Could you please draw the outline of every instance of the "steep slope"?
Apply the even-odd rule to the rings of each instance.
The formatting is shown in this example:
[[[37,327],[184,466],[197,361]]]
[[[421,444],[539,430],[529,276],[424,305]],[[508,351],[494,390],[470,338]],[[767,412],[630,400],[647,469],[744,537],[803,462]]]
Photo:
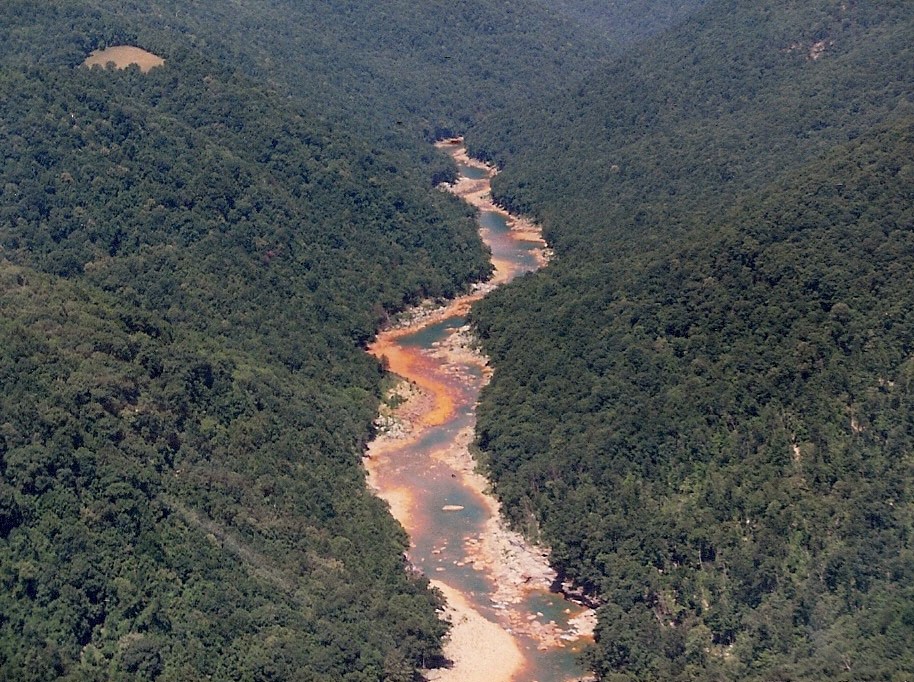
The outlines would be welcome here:
[[[909,4],[902,2],[881,3],[878,7],[860,3],[819,2],[810,4],[784,3],[771,7],[739,2],[716,2],[675,30],[646,43],[536,108],[518,109],[490,118],[467,137],[474,153],[494,159],[508,170],[499,176],[495,189],[504,203],[537,215],[552,231],[554,214],[561,211],[561,222],[552,233],[556,248],[588,249],[591,232],[622,239],[621,247],[649,240],[666,241],[681,216],[701,210],[712,214],[726,207],[742,192],[760,187],[781,171],[800,165],[868,129],[901,103],[909,101],[912,57]]]
[[[168,51],[165,65],[149,72],[88,70],[39,51],[49,38],[89,45],[93,15],[15,13],[4,5],[5,57],[0,74],[0,178],[0,373],[4,390],[0,410],[0,570],[4,586],[0,609],[0,676],[4,679],[407,679],[441,654],[437,597],[404,565],[405,536],[378,500],[367,492],[360,460],[380,394],[381,372],[360,347],[389,311],[424,296],[448,295],[490,271],[467,209],[431,186],[427,172],[301,112],[298,106],[192,49]]]
[[[417,143],[458,132],[491,113],[513,108],[519,100],[535,102],[584,74],[625,45],[675,23],[702,5],[702,0],[691,0],[670,6],[667,0],[642,0],[638,3],[611,3],[597,8],[585,0],[568,0],[558,3],[529,0],[502,2],[393,2],[377,3],[271,0],[229,4],[189,3],[185,0],[63,1],[45,9],[17,0],[10,4],[22,23],[42,22],[48,12],[56,14],[60,23],[85,27],[83,31],[45,34],[37,54],[44,60],[80,62],[86,52],[101,45],[138,42],[162,54],[191,46],[288,94],[306,108],[339,125],[385,139],[385,145],[408,148],[416,158],[424,155]],[[5,47],[12,56],[21,55],[14,30],[11,43]]]
[[[366,494],[354,451],[362,420],[357,407],[343,385],[316,384],[256,356],[228,349],[81,284],[67,282],[4,262],[0,263],[0,379],[3,385],[0,449],[0,560],[4,587],[0,601],[0,677],[7,680],[232,678],[377,679],[434,659],[442,630],[424,580],[406,576],[401,555],[406,540],[378,500]]]
[[[436,618],[437,597],[403,565],[404,534],[366,490],[359,460],[377,405],[381,374],[360,348],[390,311],[425,296],[448,296],[490,270],[473,224],[462,205],[431,187],[454,170],[422,140],[505,102],[536,77],[553,86],[561,69],[584,62],[585,38],[536,4],[468,3],[455,23],[444,20],[452,4],[106,2],[61,1],[46,5],[13,1],[0,10],[0,139],[3,145],[0,229],[3,310],[0,561],[4,581],[0,675],[6,679],[413,679],[416,668],[436,662],[444,627]],[[84,70],[78,66],[97,47],[137,44],[162,56],[166,65],[146,73]]]
[[[704,14],[536,111],[491,121],[469,137],[478,149],[508,165],[498,190],[506,204],[530,210],[543,219],[559,256],[549,268],[493,295],[473,312],[496,372],[480,406],[478,436],[498,492],[519,525],[542,533],[564,571],[606,601],[592,661],[602,679],[894,679],[911,669],[913,425],[909,407],[914,322],[911,318],[913,109],[911,105],[913,16],[907,4],[711,3]]]
[[[908,403],[912,321],[909,309],[912,217],[910,168],[911,128],[907,125],[874,134],[844,155],[769,191],[684,245],[615,279],[588,268],[562,268],[482,304],[474,315],[497,370],[480,412],[479,436],[502,495],[522,524],[532,510],[566,572],[608,600],[596,661],[598,669],[629,671],[638,679],[696,674],[748,677],[781,669],[808,679],[840,672],[839,648],[847,652],[854,673],[874,680],[910,665],[906,605],[910,603],[911,455],[914,439]],[[884,625],[868,630],[874,618]]]
[[[84,23],[87,13],[94,15],[90,30],[83,38],[59,40],[67,36],[50,34],[49,50],[55,59],[80,59],[88,44],[138,41],[155,52],[171,52],[178,44],[210,52],[210,56],[274,85],[326,118],[351,128],[410,138],[424,132],[427,137],[437,138],[443,130],[460,130],[483,113],[503,108],[529,91],[548,92],[558,87],[570,73],[580,72],[609,51],[598,30],[564,17],[539,0],[511,0],[507,2],[410,2],[399,0],[383,3],[271,0],[237,3],[191,3],[184,0],[128,0],[124,2],[64,0],[51,9],[68,22]],[[19,15],[41,22],[41,10],[17,0],[12,4]]]
[[[558,11],[578,21],[603,30],[608,39],[614,44],[621,45],[634,42],[655,33],[671,28],[706,4],[708,0],[557,0],[550,4]]]

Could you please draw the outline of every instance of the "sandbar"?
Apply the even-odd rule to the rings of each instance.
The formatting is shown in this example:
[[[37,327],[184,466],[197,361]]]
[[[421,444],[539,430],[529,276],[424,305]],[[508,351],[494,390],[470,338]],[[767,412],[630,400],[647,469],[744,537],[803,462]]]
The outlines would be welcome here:
[[[444,655],[454,663],[452,667],[427,671],[427,680],[439,682],[511,682],[524,666],[524,657],[515,639],[502,626],[487,619],[472,607],[460,592],[439,581],[431,581],[432,585],[441,591],[448,604],[446,614],[453,626],[444,648]]]

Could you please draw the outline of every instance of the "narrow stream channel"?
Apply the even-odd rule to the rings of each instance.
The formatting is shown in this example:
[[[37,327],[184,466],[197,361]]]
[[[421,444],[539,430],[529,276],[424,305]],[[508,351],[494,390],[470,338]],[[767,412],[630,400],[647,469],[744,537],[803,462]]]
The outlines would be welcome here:
[[[475,425],[475,404],[489,373],[485,358],[476,352],[467,333],[465,314],[491,288],[545,264],[548,253],[537,227],[507,214],[490,203],[490,181],[496,170],[468,158],[459,141],[440,143],[456,160],[462,177],[449,189],[479,209],[480,234],[491,249],[496,272],[491,282],[439,309],[427,308],[407,316],[407,322],[379,334],[369,351],[386,362],[390,371],[402,380],[391,394],[396,408],[385,410],[379,419],[381,433],[370,447],[365,462],[370,482],[411,536],[410,561],[432,579],[448,598],[453,629],[446,653],[455,666],[427,673],[430,680],[473,682],[564,682],[584,675],[576,655],[592,634],[594,613],[549,590],[554,578],[544,551],[530,546],[501,523],[497,501],[486,493],[487,482],[477,472],[469,451]]]

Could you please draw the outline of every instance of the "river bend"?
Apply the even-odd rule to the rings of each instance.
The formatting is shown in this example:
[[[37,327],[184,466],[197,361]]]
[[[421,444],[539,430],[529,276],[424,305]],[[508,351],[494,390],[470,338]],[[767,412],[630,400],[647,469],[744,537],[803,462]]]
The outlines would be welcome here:
[[[475,427],[475,404],[490,371],[485,357],[477,351],[465,322],[469,307],[493,288],[546,263],[550,254],[537,226],[502,210],[491,202],[490,183],[496,169],[468,157],[460,139],[438,143],[454,157],[461,175],[456,183],[446,187],[478,209],[479,232],[491,251],[495,272],[491,280],[443,306],[426,305],[406,313],[399,323],[380,333],[369,349],[398,379],[378,420],[379,434],[369,447],[365,460],[370,483],[411,537],[409,561],[425,573],[447,598],[452,631],[444,652],[453,662],[452,668],[428,671],[428,679],[443,682],[560,682],[580,678],[582,671],[575,654],[592,636],[595,614],[550,590],[556,577],[548,563],[548,553],[504,527],[497,502],[487,491],[487,480],[476,472],[470,449]]]

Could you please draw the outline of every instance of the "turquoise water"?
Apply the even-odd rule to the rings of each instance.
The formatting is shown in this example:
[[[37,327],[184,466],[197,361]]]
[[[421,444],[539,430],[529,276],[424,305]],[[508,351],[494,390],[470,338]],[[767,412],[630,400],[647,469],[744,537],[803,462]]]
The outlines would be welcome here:
[[[504,215],[493,211],[482,211],[479,215],[479,222],[486,242],[490,248],[493,258],[513,263],[516,267],[518,272],[529,272],[538,268],[539,263],[536,257],[536,251],[541,245],[536,242],[519,241],[513,238],[507,219]]]
[[[426,359],[419,363],[422,373],[446,386],[454,405],[454,415],[443,425],[427,428],[416,441],[408,443],[390,455],[390,470],[383,476],[410,490],[412,502],[410,513],[411,538],[410,561],[431,578],[442,581],[461,592],[482,615],[509,628],[503,612],[494,609],[490,598],[495,588],[487,572],[476,569],[466,560],[471,541],[481,535],[489,515],[489,507],[481,496],[463,483],[461,475],[435,454],[454,446],[457,435],[475,427],[475,407],[483,380],[482,370],[475,365],[454,367],[435,359],[427,353],[465,323],[464,316],[456,316],[427,326],[396,341],[402,348],[420,352]],[[564,682],[585,672],[577,658],[577,647],[572,645],[540,651],[534,638],[518,635],[519,643],[524,650],[527,666],[514,682]],[[514,240],[504,215],[485,210],[479,217],[481,233],[496,259],[513,264],[512,272],[532,271],[539,266],[534,254],[538,244]],[[541,591],[529,595],[520,606],[512,609],[523,620],[535,619],[544,625],[553,620],[558,626],[567,626],[570,612],[580,612],[560,595]],[[486,172],[461,165],[461,172],[474,179],[486,178]]]
[[[458,171],[461,176],[474,180],[478,180],[485,179],[489,172],[485,169],[478,168],[464,164],[458,162]]]
[[[456,316],[436,323],[431,324],[414,333],[404,337],[398,340],[399,345],[404,347],[421,348],[432,348],[432,344],[445,338],[450,331],[457,329],[466,324],[466,319],[460,316]]]
[[[402,451],[397,457],[398,479],[412,480],[414,527],[422,530],[412,533],[411,561],[432,579],[442,580],[465,595],[478,611],[492,620],[499,621],[500,615],[488,597],[495,591],[491,579],[466,561],[468,545],[467,540],[479,536],[488,517],[488,509],[476,492],[464,486],[459,475],[448,466],[431,456],[437,450],[448,447],[459,432],[475,425],[475,407],[483,375],[478,367],[462,367],[460,373],[470,381],[453,379],[447,383],[454,388],[455,412],[453,419],[440,426],[428,428],[417,442]],[[522,636],[518,638],[528,663],[516,682],[564,682],[586,672],[578,659],[580,646],[569,645],[540,652],[537,641]],[[560,595],[543,591],[531,594],[522,605],[521,611],[543,623],[553,621],[560,626],[568,626],[569,612],[575,608]],[[401,338],[398,343],[407,347],[430,349],[466,322],[464,317],[455,316]],[[444,511],[446,505],[460,506],[460,510]]]
[[[501,214],[491,211],[482,211],[479,216],[479,222],[480,226],[491,231],[493,235],[505,235],[510,232],[506,218]]]
[[[417,521],[414,525],[423,532],[413,532],[410,559],[431,578],[442,580],[466,594],[471,601],[489,606],[485,596],[493,591],[493,586],[485,573],[478,571],[465,561],[467,540],[479,535],[488,516],[488,508],[476,492],[466,487],[458,474],[446,464],[435,459],[434,453],[451,445],[461,430],[473,427],[475,420],[475,406],[482,375],[478,368],[465,367],[461,373],[471,380],[463,382],[449,374],[439,378],[448,381],[455,404],[454,416],[443,425],[427,428],[416,442],[397,453],[397,478],[411,480],[414,499],[413,518]],[[465,324],[464,317],[456,316],[445,321],[433,324],[398,340],[400,346],[428,349],[446,338],[455,329]],[[460,510],[444,511],[445,506],[460,506]]]
[[[553,621],[562,626],[567,627],[569,618],[569,605],[560,594],[552,593],[534,593],[527,601],[527,606],[531,612],[537,615],[539,620],[543,622],[548,622]]]

